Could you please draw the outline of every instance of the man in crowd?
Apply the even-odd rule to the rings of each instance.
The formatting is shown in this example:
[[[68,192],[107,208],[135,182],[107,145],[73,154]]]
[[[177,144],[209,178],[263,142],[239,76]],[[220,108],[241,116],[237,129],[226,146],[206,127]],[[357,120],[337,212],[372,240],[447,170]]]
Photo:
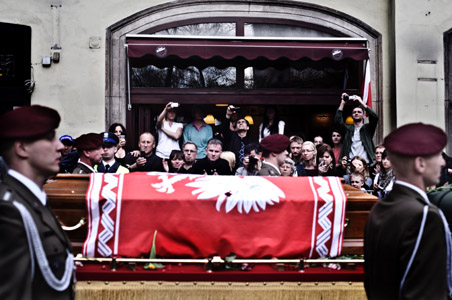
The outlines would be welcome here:
[[[289,145],[290,141],[288,137],[284,135],[278,134],[272,134],[261,140],[260,145],[263,149],[263,153],[262,155],[264,159],[261,168],[258,173],[259,176],[281,176],[279,167],[284,163],[288,153],[286,149]]]
[[[117,151],[117,146],[119,142],[119,138],[113,133],[109,132],[105,132],[101,135],[103,136],[103,141],[102,150],[103,148],[102,157],[102,162],[95,166],[95,170],[100,173],[129,173],[129,170],[123,166],[120,165],[118,161],[117,162],[115,158],[115,154]]]
[[[262,151],[258,143],[249,143],[245,148],[245,156],[243,160],[243,166],[238,168],[235,173],[235,175],[240,176],[242,176],[257,175],[259,170],[260,170],[261,164],[261,163],[260,159],[262,155]]]
[[[452,287],[451,274],[451,238],[448,226],[442,212],[435,206],[431,204],[425,192],[426,187],[437,184],[440,177],[441,167],[445,165],[441,153],[447,142],[447,137],[443,130],[434,126],[420,123],[414,123],[402,126],[391,133],[384,139],[384,145],[388,154],[397,178],[391,192],[384,198],[376,203],[370,213],[366,223],[364,245],[365,265],[365,289],[369,299],[447,299],[451,292],[448,287]]]
[[[64,149],[62,151],[62,157],[60,165],[60,173],[72,173],[76,166],[79,158],[78,152],[77,151],[74,147],[74,142],[73,138],[69,135],[64,135],[59,138],[59,139],[62,143],[64,145]]]
[[[352,112],[353,125],[346,125],[343,118],[343,109],[347,101],[348,94],[343,93],[341,97],[341,102],[334,119],[335,126],[342,132],[344,132],[343,144],[340,156],[341,157],[347,156],[350,160],[356,156],[360,156],[364,158],[368,164],[372,163],[375,159],[375,155],[374,151],[375,147],[372,140],[378,123],[378,115],[369,107],[365,104],[359,96],[355,95],[349,97],[349,99],[353,99],[353,102],[357,102],[360,106],[355,107]],[[369,115],[369,123],[364,124],[365,112]]]
[[[102,153],[102,146],[103,140],[101,135],[96,133],[90,133],[82,135],[75,140],[75,147],[77,148],[79,156],[78,164],[72,173],[75,174],[87,174],[96,172],[94,168],[95,165],[101,163]]]
[[[47,200],[43,187],[48,178],[54,176],[59,170],[59,164],[63,146],[54,133],[60,122],[60,116],[55,110],[42,106],[34,105],[16,109],[0,116],[0,152],[10,168],[0,187],[0,299],[73,299],[74,295],[73,275],[74,271],[73,256],[70,242],[55,216],[47,205]]]
[[[249,125],[248,121],[243,118],[235,117],[237,118],[232,118],[233,115],[237,116],[237,112],[236,108],[232,105],[227,107],[226,116],[226,120],[220,126],[220,131],[223,136],[224,140],[224,147],[226,151],[230,151],[234,153],[236,158],[236,162],[235,169],[239,167],[243,166],[243,160],[245,156],[245,146],[252,142],[248,138]],[[235,123],[235,128],[231,122],[231,119],[238,119]]]
[[[178,173],[185,173],[189,174],[192,173],[192,169],[196,161],[197,153],[197,149],[196,145],[192,142],[188,141],[183,144],[184,165],[179,169]]]
[[[303,158],[302,157],[301,152],[303,141],[303,140],[301,137],[297,136],[292,136],[290,139],[290,144],[289,149],[290,147],[290,152],[289,156],[295,163],[297,165],[301,164],[303,162]]]
[[[314,136],[314,141],[313,141],[315,146],[317,147],[322,144],[323,144],[323,137],[321,136],[316,136],[315,138]]]
[[[140,152],[139,156],[135,157],[132,153],[128,153],[124,159],[124,164],[128,167],[131,172],[140,171],[153,171],[164,172],[163,164],[162,163],[162,159],[155,155],[154,151],[155,147],[155,140],[153,135],[149,132],[145,132],[140,135],[138,144]]]
[[[206,157],[202,159],[196,161],[192,169],[192,173],[195,174],[218,175],[232,175],[230,167],[228,162],[220,157],[222,150],[222,143],[220,140],[213,138],[207,142]]]
[[[205,114],[203,110],[200,106],[194,106],[192,112],[194,120],[191,124],[186,125],[183,132],[184,142],[190,141],[196,144],[197,148],[197,159],[203,159],[206,155],[206,149],[207,143],[213,136],[213,132],[212,127],[204,122]]]
[[[297,171],[297,175],[300,176],[305,176],[306,174],[304,169],[302,151],[303,140],[301,137],[297,136],[292,136],[290,139],[290,144],[289,149],[290,147],[290,152],[289,157],[295,162],[295,166]]]

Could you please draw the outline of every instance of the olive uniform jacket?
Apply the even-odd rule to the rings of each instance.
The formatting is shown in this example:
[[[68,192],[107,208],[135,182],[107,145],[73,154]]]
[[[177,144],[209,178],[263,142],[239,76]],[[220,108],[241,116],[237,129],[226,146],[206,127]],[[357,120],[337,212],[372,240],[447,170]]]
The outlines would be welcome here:
[[[276,169],[276,167],[267,163],[266,164],[265,161],[262,164],[261,168],[258,173],[257,175],[260,176],[281,176],[280,170]]]
[[[399,299],[399,287],[414,249],[420,229],[424,206],[427,204],[423,197],[418,192],[411,188],[396,182],[392,191],[383,199],[377,202],[370,212],[365,229],[364,244],[365,261],[364,265],[365,277],[365,288],[368,299]],[[447,251],[444,224],[436,206],[429,205],[423,233],[413,261],[406,277],[401,293],[400,299],[447,299],[448,294],[447,279]]]
[[[42,275],[36,259],[34,267],[34,278],[31,278],[31,265],[29,245],[21,215],[16,207],[12,204],[13,200],[23,204],[30,213],[36,225],[50,267],[57,279],[62,278],[65,270],[65,261],[67,257],[67,251],[72,252],[70,242],[61,227],[58,221],[48,206],[44,206],[40,200],[23,184],[8,174],[0,186],[0,299],[53,299],[73,299],[73,285],[69,284],[66,290],[59,292],[48,286]],[[5,196],[8,192],[12,194],[9,200],[5,202]]]

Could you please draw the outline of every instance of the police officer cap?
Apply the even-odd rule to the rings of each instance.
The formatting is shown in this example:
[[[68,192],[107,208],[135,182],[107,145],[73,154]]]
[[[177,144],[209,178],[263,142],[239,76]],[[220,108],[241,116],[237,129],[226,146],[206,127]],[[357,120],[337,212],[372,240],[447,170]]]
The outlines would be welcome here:
[[[103,145],[106,146],[115,146],[119,143],[119,139],[114,133],[110,132],[104,132],[103,134],[102,132],[103,140]]]
[[[435,126],[421,123],[411,123],[398,128],[389,134],[384,140],[384,147],[390,152],[402,155],[411,156],[428,156],[440,153],[447,144],[447,136],[442,129]]]
[[[266,150],[266,151],[278,153],[282,152],[287,149],[288,146],[290,142],[290,140],[287,136],[280,134],[273,134],[268,136],[261,140],[260,144],[262,148]]]
[[[79,150],[89,150],[96,149],[101,147],[103,143],[103,139],[101,134],[95,133],[87,133],[89,134],[84,134],[79,137],[75,140],[75,147]]]
[[[24,106],[7,112],[0,116],[0,139],[20,139],[39,138],[55,130],[59,125],[61,119],[59,113],[55,110],[51,108],[38,105],[34,105],[30,106]]]

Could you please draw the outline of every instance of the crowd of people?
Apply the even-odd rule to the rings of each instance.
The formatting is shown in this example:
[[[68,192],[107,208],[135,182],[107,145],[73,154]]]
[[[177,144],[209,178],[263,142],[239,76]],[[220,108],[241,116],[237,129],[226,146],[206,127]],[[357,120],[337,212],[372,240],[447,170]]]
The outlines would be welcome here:
[[[276,106],[265,107],[264,120],[259,126],[259,137],[255,141],[249,136],[250,125],[246,119],[241,117],[237,107],[229,105],[219,125],[213,128],[204,121],[205,114],[200,106],[194,106],[192,111],[193,121],[186,125],[176,122],[178,103],[169,102],[157,118],[155,133],[145,132],[139,136],[138,149],[127,149],[131,141],[126,141],[126,128],[120,123],[112,124],[107,131],[101,134],[93,133],[84,134],[75,139],[68,135],[61,136],[60,141],[64,144],[63,157],[60,172],[84,174],[93,172],[112,173],[124,173],[140,171],[150,171],[214,175],[263,176],[341,176],[346,184],[381,197],[391,190],[396,177],[383,145],[374,146],[373,138],[378,122],[378,115],[361,100],[360,96],[347,97],[343,94],[335,116],[334,123],[330,137],[315,136],[310,140],[305,140],[299,136],[284,136],[285,122],[279,118]],[[355,104],[352,113],[353,124],[344,123],[343,110],[348,101]],[[364,122],[367,114],[369,121]],[[330,140],[331,145],[323,141]]]
[[[0,281],[0,299],[72,299],[74,295],[74,260],[70,242],[50,208],[43,187],[47,180],[59,172],[82,173],[102,172],[107,173],[123,173],[141,171],[153,171],[194,174],[256,176],[343,176],[345,181],[358,188],[373,189],[380,196],[387,195],[377,202],[370,212],[366,224],[364,236],[364,252],[365,290],[369,299],[450,299],[452,292],[452,237],[447,218],[451,211],[441,209],[430,201],[425,191],[427,187],[450,182],[450,160],[442,151],[447,143],[447,137],[443,130],[437,127],[420,123],[407,124],[391,132],[380,146],[374,147],[372,140],[379,117],[355,95],[354,99],[359,105],[353,111],[353,124],[344,124],[342,113],[346,101],[343,94],[335,119],[336,127],[331,133],[332,145],[325,144],[322,137],[315,137],[314,143],[297,136],[288,137],[282,133],[284,125],[270,109],[268,116],[270,121],[262,126],[262,139],[256,143],[248,137],[249,123],[238,116],[233,106],[229,106],[218,135],[211,137],[213,130],[202,119],[203,112],[194,108],[194,122],[184,127],[174,122],[176,104],[168,103],[157,122],[158,142],[152,133],[146,132],[139,135],[138,150],[127,150],[126,129],[120,124],[114,124],[105,132],[84,134],[74,140],[69,134],[57,138],[55,131],[61,120],[58,112],[50,108],[36,105],[17,109],[6,113],[0,119],[0,155],[8,167],[0,187],[0,231],[2,238],[0,245]],[[365,111],[369,117],[369,123],[364,122]]]

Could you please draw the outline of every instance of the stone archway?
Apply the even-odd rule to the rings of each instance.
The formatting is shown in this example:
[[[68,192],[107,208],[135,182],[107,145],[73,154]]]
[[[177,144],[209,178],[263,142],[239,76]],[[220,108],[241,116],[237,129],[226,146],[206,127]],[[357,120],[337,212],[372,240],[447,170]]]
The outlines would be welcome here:
[[[335,32],[338,36],[351,37],[360,37],[365,38],[369,41],[373,97],[373,106],[379,115],[382,116],[382,81],[381,34],[359,20],[349,15],[319,5],[288,1],[269,2],[265,1],[226,1],[222,0],[214,1],[199,1],[187,0],[155,6],[135,14],[109,27],[107,33],[106,113],[106,124],[117,122],[126,123],[127,116],[132,117],[127,108],[127,77],[126,54],[124,47],[126,34],[132,34],[149,33],[183,24],[187,24],[191,21],[195,23],[207,20],[217,20],[227,18],[239,18],[244,19],[248,18],[276,20],[281,23],[287,22],[303,24],[315,28],[322,28],[326,31]],[[377,142],[382,136],[382,126],[378,126]],[[243,34],[238,31],[237,35]]]

